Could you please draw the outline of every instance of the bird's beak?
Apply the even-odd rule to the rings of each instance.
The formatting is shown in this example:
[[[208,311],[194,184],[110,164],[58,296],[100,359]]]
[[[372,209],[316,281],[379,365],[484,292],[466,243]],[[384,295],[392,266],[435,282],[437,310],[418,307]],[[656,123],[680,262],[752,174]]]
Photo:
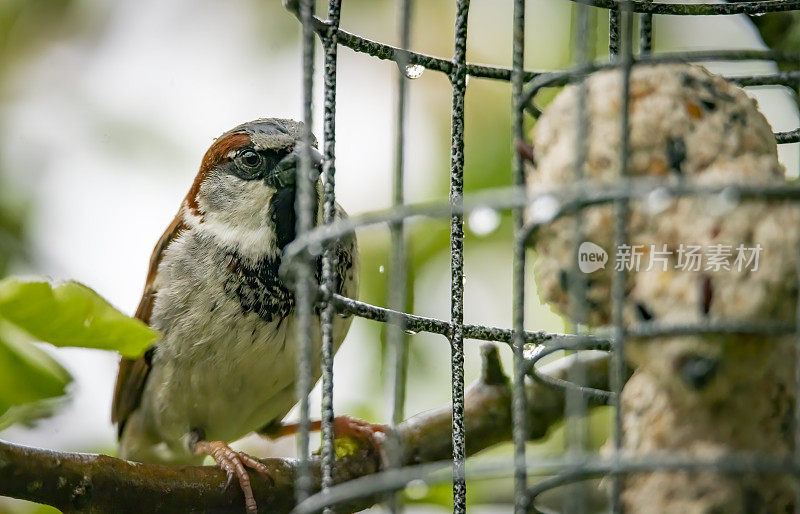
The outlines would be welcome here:
[[[309,148],[304,142],[297,142],[293,151],[279,162],[272,173],[273,181],[281,187],[293,186],[296,182],[298,170],[302,161],[302,154]],[[310,175],[311,181],[316,181],[319,177],[321,173],[323,156],[315,147],[310,147],[311,166]]]

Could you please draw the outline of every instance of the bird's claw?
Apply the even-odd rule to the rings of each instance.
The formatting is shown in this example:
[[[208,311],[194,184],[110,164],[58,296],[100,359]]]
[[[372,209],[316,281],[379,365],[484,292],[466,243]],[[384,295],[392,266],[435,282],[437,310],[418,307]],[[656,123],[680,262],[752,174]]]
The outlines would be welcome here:
[[[371,446],[379,457],[383,468],[388,468],[390,462],[387,455],[386,440],[391,433],[391,429],[388,425],[374,424],[346,415],[335,416],[333,422],[334,438],[345,437],[350,437],[359,441],[365,441]],[[263,428],[260,432],[264,436],[274,439],[296,434],[300,431],[300,423],[285,424],[281,423],[273,423]],[[319,431],[322,424],[320,419],[309,423],[310,430]]]
[[[346,415],[343,415],[334,417],[334,437],[351,437],[361,441],[365,441],[369,443],[381,459],[382,464],[384,468],[388,467],[390,461],[387,454],[385,442],[388,435],[391,429],[388,425],[374,424]]]
[[[248,514],[257,514],[257,506],[252,489],[249,475],[246,468],[250,468],[266,475],[270,473],[264,464],[247,454],[232,449],[225,443],[218,441],[211,442],[205,441],[198,441],[195,446],[196,453],[202,453],[211,456],[220,468],[227,473],[226,489],[233,481],[233,477],[237,478],[245,499],[246,510]]]

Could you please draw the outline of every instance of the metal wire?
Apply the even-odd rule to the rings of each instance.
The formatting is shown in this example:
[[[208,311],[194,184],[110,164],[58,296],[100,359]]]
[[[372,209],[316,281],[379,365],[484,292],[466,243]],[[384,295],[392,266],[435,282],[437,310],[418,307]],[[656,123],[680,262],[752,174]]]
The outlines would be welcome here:
[[[464,349],[463,320],[464,286],[464,242],[463,215],[455,212],[451,217],[450,229],[451,304],[451,321],[452,327],[450,336],[451,356],[453,469],[453,492],[454,514],[462,514],[466,512],[466,487],[465,468],[466,448],[464,418]],[[466,61],[467,27],[469,8],[469,0],[458,0],[456,6],[454,65],[450,78],[452,86],[451,140],[450,205],[456,208],[460,207],[463,201],[464,177],[464,117],[467,71]]]
[[[389,224],[391,243],[391,260],[390,265],[388,306],[397,312],[390,314],[391,320],[386,329],[388,353],[392,360],[385,367],[392,370],[392,382],[393,397],[391,417],[392,426],[397,427],[405,417],[406,390],[408,359],[408,338],[405,332],[404,318],[399,313],[409,308],[407,291],[408,263],[406,251],[405,220],[400,220]],[[404,189],[406,104],[408,95],[408,62],[399,61],[396,86],[394,167],[392,186],[392,207],[399,207],[405,203]],[[399,12],[400,46],[401,50],[408,50],[410,45],[412,10],[412,0],[401,0]],[[399,442],[393,438],[386,442],[389,446],[390,466],[396,467],[401,465]],[[394,514],[402,511],[402,498],[396,493],[390,498],[389,509]]]
[[[615,5],[609,9],[609,53],[612,59],[613,58],[617,57],[619,53],[620,23],[620,11],[619,7]]]
[[[392,207],[402,206],[405,202],[404,188],[406,103],[408,94],[407,82],[408,78],[406,69],[408,63],[398,62],[396,118],[395,137],[395,158],[393,174]],[[407,263],[404,219],[390,224],[392,258],[390,271],[389,308],[401,311],[407,308]],[[387,330],[387,341],[394,352],[395,367],[394,372],[394,390],[392,412],[392,423],[397,425],[405,418],[405,398],[407,359],[407,339],[404,329],[402,317],[398,317],[395,323]],[[412,0],[400,0],[400,47],[406,51],[410,44]]]
[[[334,305],[330,300],[330,296],[337,288],[336,278],[337,258],[335,248],[329,244],[323,253],[321,278],[323,294],[326,300],[323,305],[320,315],[322,341],[321,360],[322,399],[321,403],[322,465],[321,487],[324,493],[334,484],[333,468],[335,461],[334,435],[333,378],[334,338]],[[328,8],[328,22],[332,28],[326,37],[322,39],[324,50],[324,86],[323,129],[324,137],[323,168],[324,175],[323,196],[323,223],[330,223],[334,221],[336,213],[335,190],[335,122],[337,59],[338,45],[335,28],[339,26],[341,11],[341,0],[330,0]]]
[[[556,475],[550,479],[546,479],[529,488],[528,493],[533,498],[545,491],[574,481],[599,476],[605,476],[613,471],[620,474],[627,474],[651,471],[685,471],[722,470],[729,474],[770,473],[800,476],[800,466],[792,459],[774,459],[752,454],[736,454],[714,459],[689,459],[678,456],[662,455],[642,459],[630,458],[618,466],[611,459],[594,458],[578,463],[565,458],[529,458],[526,462],[526,468],[532,476]],[[327,495],[319,494],[312,496],[293,510],[293,514],[311,514],[328,505],[343,503],[369,495],[400,490],[408,483],[419,480],[432,484],[440,483],[448,479],[449,473],[444,473],[448,463],[438,462],[395,469],[362,477],[334,487]],[[496,459],[470,467],[469,474],[472,479],[492,479],[508,477],[510,470],[506,459]],[[531,512],[543,512],[532,505]]]
[[[576,460],[584,459],[588,438],[588,424],[585,414],[588,408],[587,397],[580,388],[567,388],[565,400],[565,436],[567,444],[567,457]],[[588,91],[584,78],[578,82],[578,98],[576,124],[575,153],[576,157],[573,172],[573,181],[580,185],[584,183],[584,169],[587,152],[587,142],[591,129],[587,115]],[[587,332],[585,325],[587,314],[586,289],[587,285],[584,277],[574,264],[567,274],[568,309],[576,335],[581,336]],[[585,67],[590,61],[590,42],[592,35],[588,6],[579,3],[576,9],[576,17],[574,45],[575,67]],[[584,482],[577,482],[564,497],[563,511],[579,514],[585,513],[587,491]],[[578,211],[573,221],[573,235],[572,262],[577,263],[580,242],[585,240],[583,229],[583,213]],[[586,373],[579,360],[576,365],[570,368],[566,381],[575,384],[583,384],[586,380]],[[577,195],[582,196],[586,193],[581,189]]]
[[[796,10],[800,9],[800,0],[772,0],[738,1],[734,3],[676,3],[654,2],[650,0],[568,0],[573,2],[585,4],[605,9],[618,10],[627,3],[632,13],[664,14],[673,15],[708,15],[761,14]]]
[[[627,273],[624,267],[616,268],[612,277],[612,286],[611,297],[614,332],[612,347],[613,364],[610,381],[614,397],[613,458],[615,463],[621,463],[621,451],[623,442],[622,405],[621,399],[626,376],[625,351],[625,336],[623,313]],[[630,75],[633,61],[632,52],[632,41],[633,19],[628,1],[620,7],[621,54],[619,58],[622,72],[622,82],[620,104],[620,176],[623,180],[627,175],[629,139],[629,123]],[[628,242],[627,226],[628,214],[628,200],[623,198],[615,202],[616,211],[615,224],[615,247],[619,248]],[[612,512],[622,512],[621,498],[622,482],[619,476],[615,475],[613,480],[611,506]]]
[[[796,306],[797,310],[795,317],[795,374],[795,394],[794,417],[794,462],[800,462],[800,301],[798,301]],[[800,514],[800,481],[795,482],[795,503],[794,508],[795,514]],[[798,242],[796,262],[796,278],[798,285],[798,289],[800,289],[800,239]]]
[[[310,259],[300,259],[295,268],[295,282],[297,333],[298,343],[296,377],[296,395],[299,401],[300,419],[300,428],[297,439],[298,466],[295,493],[297,501],[301,502],[311,494],[311,479],[309,465],[309,443],[310,435],[309,396],[312,385],[312,332],[308,330],[312,323],[313,304],[314,300],[312,263]],[[314,6],[313,0],[300,0],[300,14],[303,21],[302,42],[303,86],[303,114],[305,151],[301,152],[300,173],[296,194],[297,234],[301,235],[312,228],[313,223],[312,186],[311,178],[312,158],[311,153],[313,137],[312,132],[312,103],[314,68],[314,54],[315,40],[310,24]]]
[[[649,55],[652,51],[653,15],[649,13],[645,14],[642,14],[640,18],[640,55]]]
[[[521,514],[527,510],[528,502],[526,491],[527,487],[527,472],[525,461],[526,426],[525,365],[524,359],[525,339],[524,319],[525,303],[525,261],[526,253],[522,242],[518,242],[515,237],[513,248],[512,309],[513,323],[512,346],[514,361],[512,400],[512,435],[514,447],[514,513]],[[519,188],[524,187],[525,180],[522,156],[516,149],[516,137],[524,131],[524,121],[521,101],[523,90],[524,72],[525,28],[525,0],[515,0],[514,5],[512,65],[512,134],[514,134],[512,148],[513,155],[512,176],[513,184]],[[519,234],[524,222],[523,208],[513,209],[514,234]]]
[[[800,462],[800,394],[796,393],[794,409],[794,462]],[[797,302],[797,311],[795,317],[795,356],[796,362],[800,362],[800,301]],[[796,497],[794,509],[795,514],[800,514],[800,480],[795,484],[796,492]],[[795,391],[800,392],[800,365],[795,364]],[[797,266],[796,277],[800,284],[800,241],[798,241],[797,256]]]
[[[412,480],[446,481],[442,463],[393,469],[334,487],[333,406],[333,321],[336,314],[349,314],[385,323],[393,380],[392,424],[404,419],[408,333],[427,332],[445,336],[450,341],[453,408],[453,452],[452,471],[454,513],[466,512],[466,477],[514,475],[514,512],[546,512],[534,503],[541,492],[600,476],[612,477],[611,510],[621,512],[621,479],[629,473],[657,470],[714,470],[726,473],[767,472],[800,475],[800,394],[795,412],[796,447],[793,460],[736,455],[709,461],[669,456],[622,459],[623,434],[620,402],[628,372],[623,358],[625,339],[706,334],[795,335],[800,356],[800,304],[793,324],[771,320],[741,322],[711,321],[682,325],[662,325],[651,321],[625,326],[622,316],[626,277],[623,269],[614,273],[612,284],[612,325],[589,334],[582,326],[586,306],[576,258],[569,273],[570,319],[575,325],[575,335],[525,330],[526,246],[539,227],[569,215],[575,217],[575,242],[582,240],[581,211],[595,205],[615,206],[615,244],[627,241],[629,204],[657,190],[674,198],[710,196],[734,192],[739,201],[800,201],[800,186],[708,186],[667,185],[626,177],[629,131],[628,124],[629,76],[633,66],[645,63],[761,60],[797,65],[798,56],[775,51],[735,50],[652,55],[653,15],[710,15],[753,14],[800,10],[800,0],[761,0],[730,3],[665,3],[648,0],[560,0],[574,3],[577,22],[574,67],[559,71],[525,70],[525,0],[514,0],[511,68],[466,62],[468,0],[456,0],[454,57],[445,58],[409,51],[412,0],[399,0],[399,47],[373,41],[340,29],[341,0],[329,0],[327,20],[314,15],[313,0],[286,2],[303,25],[303,118],[307,128],[306,141],[311,142],[314,34],[320,37],[324,53],[323,133],[324,141],[323,226],[313,228],[310,182],[299,180],[297,202],[297,238],[285,249],[281,272],[295,279],[298,327],[297,395],[300,402],[300,430],[298,441],[297,512],[315,512],[370,493],[396,492]],[[622,70],[620,154],[623,177],[616,184],[587,188],[582,178],[589,130],[585,94],[579,94],[575,184],[547,194],[526,194],[522,156],[515,150],[512,165],[513,188],[464,198],[464,108],[468,77],[510,81],[512,96],[512,129],[514,144],[525,139],[525,116],[541,114],[533,102],[542,90],[581,82],[590,73],[611,67]],[[392,209],[335,221],[335,136],[337,51],[340,44],[363,54],[394,61],[398,66],[394,171],[392,175]],[[450,189],[448,202],[407,205],[404,194],[404,155],[408,67],[416,65],[448,75],[452,88]],[[464,339],[502,342],[511,346],[514,357],[512,410],[514,459],[467,470],[464,419]],[[512,211],[514,228],[512,328],[463,324],[464,213],[486,207]],[[411,219],[420,216],[450,220],[451,313],[449,321],[409,313],[405,227]],[[388,309],[335,294],[335,255],[329,243],[361,227],[386,223],[391,235]],[[532,461],[525,455],[525,377],[565,390],[568,451],[562,459]],[[312,323],[315,301],[321,301],[322,367],[322,492],[310,497],[309,449]],[[608,350],[613,357],[609,392],[587,387],[580,368],[574,368],[565,380],[549,377],[538,368],[543,359],[559,351]],[[586,415],[590,402],[615,405],[612,431],[614,452],[605,460],[586,452]],[[741,87],[785,86],[796,94],[800,85],[800,70],[726,78]],[[592,62],[594,35],[589,22],[601,9],[609,14],[609,62]],[[549,219],[524,222],[523,208],[545,195],[559,204]],[[580,513],[587,507],[581,485],[567,496],[564,511]],[[778,144],[800,142],[800,128],[774,134]],[[529,487],[529,476],[546,473],[556,475]],[[321,283],[315,285],[313,267],[322,254]],[[302,157],[301,176],[310,176],[311,155]],[[634,14],[639,18],[638,55],[634,56]],[[389,501],[393,512],[400,511],[400,501]],[[525,348],[537,345],[538,349],[526,355]],[[800,391],[800,365],[795,380]]]

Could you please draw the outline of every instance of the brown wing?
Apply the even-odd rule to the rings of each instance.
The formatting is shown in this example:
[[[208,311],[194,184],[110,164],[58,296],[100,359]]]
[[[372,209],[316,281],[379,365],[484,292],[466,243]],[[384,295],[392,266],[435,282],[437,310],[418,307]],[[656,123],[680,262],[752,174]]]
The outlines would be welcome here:
[[[125,423],[132,412],[138,407],[150,368],[150,361],[152,354],[152,347],[141,357],[137,359],[121,358],[118,375],[115,387],[111,413],[112,422],[118,423],[118,435],[121,436]],[[164,251],[169,245],[186,227],[183,223],[180,211],[165,231],[156,245],[150,260],[145,288],[136,312],[134,316],[149,325],[155,297],[157,291],[155,284],[158,267]]]

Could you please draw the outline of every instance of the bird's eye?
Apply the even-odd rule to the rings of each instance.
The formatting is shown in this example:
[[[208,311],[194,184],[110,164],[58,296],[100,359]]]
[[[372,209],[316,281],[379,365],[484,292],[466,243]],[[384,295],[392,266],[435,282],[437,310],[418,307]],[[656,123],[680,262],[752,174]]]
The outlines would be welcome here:
[[[245,177],[252,177],[258,173],[263,168],[264,159],[262,155],[251,149],[247,149],[242,151],[236,156],[235,161],[237,167]]]

